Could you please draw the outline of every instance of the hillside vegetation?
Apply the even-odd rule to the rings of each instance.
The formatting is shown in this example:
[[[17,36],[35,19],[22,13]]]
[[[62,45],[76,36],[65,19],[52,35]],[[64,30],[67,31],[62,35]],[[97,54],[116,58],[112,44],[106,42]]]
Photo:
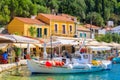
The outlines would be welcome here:
[[[120,0],[0,0],[0,25],[4,25],[9,23],[15,16],[24,17],[30,17],[32,15],[37,15],[37,13],[50,13],[54,11],[56,13],[64,13],[69,14],[73,16],[76,16],[80,22],[85,23],[91,23],[92,21],[92,24],[103,27],[103,26],[107,24],[105,23],[109,20],[113,20],[116,26],[120,24]]]

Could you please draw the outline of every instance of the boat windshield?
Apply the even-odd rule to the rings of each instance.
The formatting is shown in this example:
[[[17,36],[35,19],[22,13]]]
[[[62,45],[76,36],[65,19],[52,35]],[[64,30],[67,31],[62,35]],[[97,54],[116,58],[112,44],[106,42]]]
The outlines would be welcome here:
[[[85,59],[88,59],[88,55],[83,55],[84,60]]]
[[[76,54],[74,57],[77,59],[81,59],[81,55],[80,54]]]

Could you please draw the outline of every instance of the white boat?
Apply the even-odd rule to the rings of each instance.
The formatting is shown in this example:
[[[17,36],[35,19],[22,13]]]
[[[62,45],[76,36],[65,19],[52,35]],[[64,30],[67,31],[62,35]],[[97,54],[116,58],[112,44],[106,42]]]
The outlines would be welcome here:
[[[33,73],[75,73],[88,72],[103,71],[101,70],[111,69],[112,65],[113,64],[109,61],[92,61],[92,56],[89,54],[80,54],[79,52],[79,57],[77,54],[77,57],[71,59],[71,60],[67,58],[62,57],[58,57],[54,58],[51,60],[49,60],[50,63],[52,64],[52,65],[48,67],[47,65],[46,67],[46,62],[47,62],[49,61],[48,60],[43,60],[39,61],[35,60],[28,60],[27,63],[28,67],[32,74]],[[55,61],[64,62],[65,64],[61,66],[56,66],[53,62]]]

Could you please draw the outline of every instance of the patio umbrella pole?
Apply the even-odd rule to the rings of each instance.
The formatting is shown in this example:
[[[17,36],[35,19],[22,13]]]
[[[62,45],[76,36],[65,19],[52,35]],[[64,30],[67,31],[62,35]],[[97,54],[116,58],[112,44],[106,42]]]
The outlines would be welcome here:
[[[51,40],[51,51],[50,58],[52,59],[53,56],[52,51],[52,34],[50,38]]]
[[[44,49],[43,58],[46,59],[47,57],[46,46],[46,41],[44,37]]]

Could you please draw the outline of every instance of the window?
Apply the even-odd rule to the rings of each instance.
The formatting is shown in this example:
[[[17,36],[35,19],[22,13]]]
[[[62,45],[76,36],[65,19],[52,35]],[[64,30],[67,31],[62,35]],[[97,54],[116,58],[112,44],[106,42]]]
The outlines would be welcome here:
[[[62,50],[65,50],[65,46],[62,46]]]
[[[82,37],[82,33],[80,33],[80,37]]]
[[[70,32],[72,32],[72,26],[70,24]]]
[[[86,38],[86,33],[84,33],[84,38]]]
[[[64,35],[65,33],[65,25],[62,26],[63,31],[62,31]]]
[[[42,37],[42,29],[41,28],[37,28],[37,37]]]
[[[45,28],[44,31],[44,35],[47,35],[47,28]]]
[[[57,24],[55,24],[55,32],[57,32],[58,31]]]

